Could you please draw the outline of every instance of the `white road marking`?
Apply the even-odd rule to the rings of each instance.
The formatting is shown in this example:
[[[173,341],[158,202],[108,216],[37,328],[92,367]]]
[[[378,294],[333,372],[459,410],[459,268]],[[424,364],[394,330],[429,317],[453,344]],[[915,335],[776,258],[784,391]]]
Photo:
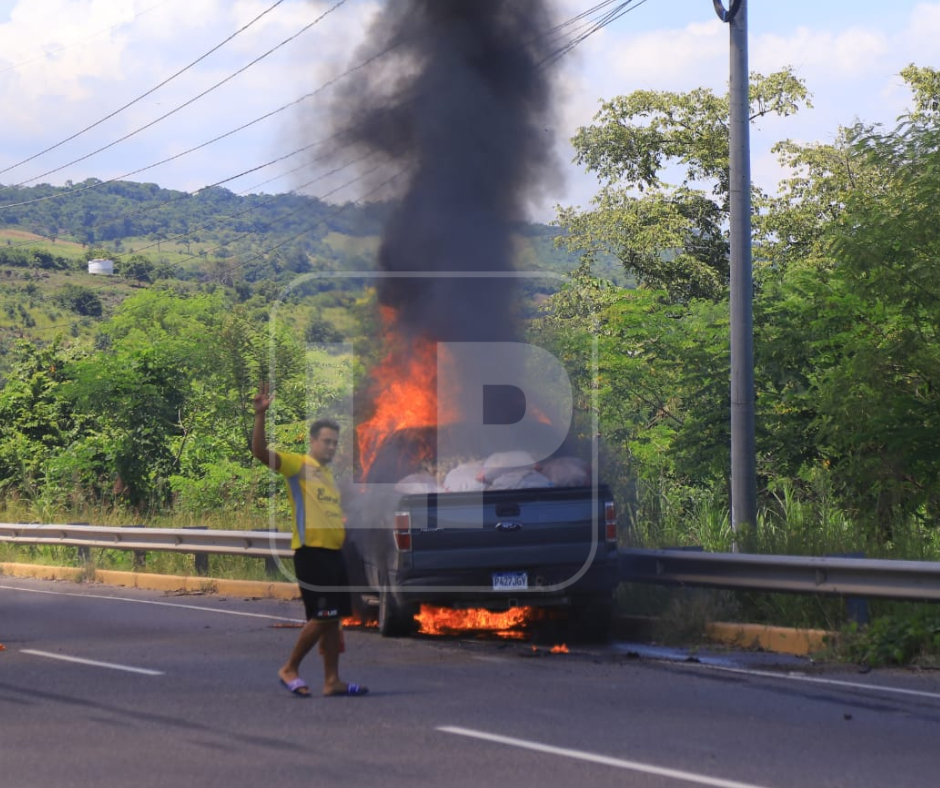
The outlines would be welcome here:
[[[117,664],[85,659],[76,657],[36,650],[28,649],[22,649],[21,653],[87,665],[112,669],[152,676],[163,675],[165,674],[161,671],[152,670]]]
[[[716,788],[763,788],[755,784],[734,781],[668,768],[566,748],[561,748],[521,739],[502,736],[455,726],[439,726],[437,730],[447,733],[490,741],[496,743],[579,760],[675,779]]]
[[[203,606],[148,600],[89,594],[53,591],[38,589],[31,589],[14,586],[0,585],[0,589],[33,593],[92,599],[110,600],[186,609],[230,615],[266,619],[296,623],[304,623],[303,619],[272,615],[220,609]]]
[[[722,666],[708,665],[707,669],[760,677],[766,677],[856,689],[861,689],[880,692],[891,693],[940,700],[940,693],[922,691],[858,682],[814,677],[792,672],[780,673]]]

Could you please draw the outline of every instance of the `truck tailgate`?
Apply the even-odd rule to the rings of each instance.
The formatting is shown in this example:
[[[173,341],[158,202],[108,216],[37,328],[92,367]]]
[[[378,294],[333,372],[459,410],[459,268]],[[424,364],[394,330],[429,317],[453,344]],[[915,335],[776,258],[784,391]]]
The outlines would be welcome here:
[[[580,487],[515,490],[485,491],[481,493],[436,493],[404,496],[398,508],[411,514],[412,569],[431,572],[452,569],[520,569],[545,565],[580,565],[590,559],[604,556],[610,547],[605,541],[605,502],[611,498],[607,488]]]

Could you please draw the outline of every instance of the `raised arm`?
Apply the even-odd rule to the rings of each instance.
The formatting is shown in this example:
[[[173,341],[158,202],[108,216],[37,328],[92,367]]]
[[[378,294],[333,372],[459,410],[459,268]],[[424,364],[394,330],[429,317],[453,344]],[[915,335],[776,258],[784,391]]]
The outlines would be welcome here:
[[[266,426],[266,414],[273,400],[273,395],[269,391],[268,382],[262,382],[258,392],[253,398],[252,402],[255,413],[255,417],[252,436],[252,455],[259,461],[275,471],[280,469],[280,460],[276,452],[267,447]]]

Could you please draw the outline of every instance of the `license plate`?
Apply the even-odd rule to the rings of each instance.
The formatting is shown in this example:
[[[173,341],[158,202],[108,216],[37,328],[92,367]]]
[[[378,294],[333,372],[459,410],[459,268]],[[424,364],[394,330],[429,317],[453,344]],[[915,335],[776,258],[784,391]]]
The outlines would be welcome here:
[[[528,589],[527,572],[503,572],[492,574],[493,591]]]

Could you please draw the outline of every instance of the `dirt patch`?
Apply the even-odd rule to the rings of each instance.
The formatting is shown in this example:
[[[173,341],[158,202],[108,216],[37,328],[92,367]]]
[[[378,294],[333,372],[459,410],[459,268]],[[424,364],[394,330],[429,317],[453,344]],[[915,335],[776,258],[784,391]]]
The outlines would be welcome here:
[[[0,238],[13,238],[29,240],[37,240],[39,241],[48,240],[36,234],[24,231],[11,229],[0,230]]]
[[[26,231],[8,228],[4,228],[0,230],[0,240],[7,240],[24,241],[40,243],[52,250],[61,249],[66,250],[70,250],[82,249],[82,245],[77,242],[59,239],[54,244],[46,237]]]

